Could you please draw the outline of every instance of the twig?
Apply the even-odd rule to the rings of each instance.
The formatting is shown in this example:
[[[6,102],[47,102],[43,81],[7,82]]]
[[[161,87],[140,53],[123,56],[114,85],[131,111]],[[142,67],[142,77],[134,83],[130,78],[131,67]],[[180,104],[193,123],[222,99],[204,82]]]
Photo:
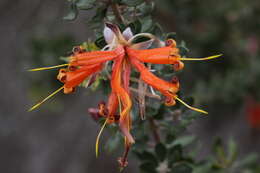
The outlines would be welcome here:
[[[145,95],[145,96],[156,99],[161,100],[161,97],[158,95],[154,95],[150,93],[146,92]],[[138,89],[130,87],[130,89],[129,87],[130,91],[134,92],[139,93]]]
[[[112,2],[112,0],[109,0],[109,2],[111,6],[111,8],[114,14],[117,21],[122,24],[125,24],[123,16],[121,14],[119,7],[117,3]]]

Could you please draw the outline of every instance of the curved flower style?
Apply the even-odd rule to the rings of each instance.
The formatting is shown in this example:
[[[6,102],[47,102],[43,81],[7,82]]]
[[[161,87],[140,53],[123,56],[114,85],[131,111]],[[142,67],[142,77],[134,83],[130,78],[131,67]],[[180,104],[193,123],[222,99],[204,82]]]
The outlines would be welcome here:
[[[100,103],[97,110],[91,109],[90,113],[98,115],[96,117],[104,117],[106,120],[97,138],[96,147],[96,155],[98,152],[98,144],[100,135],[106,124],[118,123],[122,133],[125,137],[125,142],[126,148],[124,156],[119,159],[120,165],[123,167],[127,165],[126,157],[130,147],[134,143],[134,139],[130,133],[131,125],[131,118],[130,114],[132,103],[129,85],[130,85],[130,78],[132,67],[140,73],[140,79],[144,82],[160,92],[165,98],[165,104],[168,106],[174,106],[177,100],[179,101],[189,108],[202,113],[208,113],[204,111],[188,105],[178,98],[177,93],[181,87],[177,78],[169,82],[161,79],[156,76],[148,69],[144,63],[159,64],[172,64],[175,71],[176,70],[180,70],[184,67],[183,60],[204,60],[219,57],[220,55],[197,59],[191,58],[182,58],[179,53],[179,50],[176,46],[176,42],[171,39],[164,42],[159,40],[153,35],[148,33],[144,33],[133,35],[130,28],[127,28],[122,34],[117,26],[107,22],[104,31],[104,35],[107,45],[100,51],[87,52],[81,47],[75,47],[71,56],[68,64],[59,65],[57,66],[33,69],[30,71],[36,71],[67,66],[67,68],[60,69],[57,79],[65,84],[59,89],[42,101],[31,108],[30,111],[36,108],[59,91],[62,90],[66,94],[73,92],[77,86],[83,82],[86,79],[94,76],[102,70],[108,61],[113,61],[112,72],[110,83],[112,91],[108,99],[108,104]],[[149,38],[150,40],[134,44],[134,40],[140,36]],[[158,48],[148,49],[152,44],[155,44]]]

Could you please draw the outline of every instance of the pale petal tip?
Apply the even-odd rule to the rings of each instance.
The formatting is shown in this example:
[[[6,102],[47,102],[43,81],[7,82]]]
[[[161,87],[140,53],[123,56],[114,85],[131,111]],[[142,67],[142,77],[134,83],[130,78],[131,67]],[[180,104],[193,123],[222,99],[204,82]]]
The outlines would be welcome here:
[[[124,33],[122,33],[125,39],[128,40],[132,38],[133,36],[133,34],[130,27],[128,27],[122,32]]]
[[[112,43],[115,36],[114,32],[109,28],[110,27],[105,26],[103,31],[103,35],[107,44],[111,44]]]

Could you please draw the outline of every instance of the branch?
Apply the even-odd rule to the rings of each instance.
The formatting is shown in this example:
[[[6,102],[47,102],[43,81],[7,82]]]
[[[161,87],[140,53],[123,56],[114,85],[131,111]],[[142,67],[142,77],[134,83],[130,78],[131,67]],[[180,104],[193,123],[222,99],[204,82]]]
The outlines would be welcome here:
[[[112,0],[109,0],[110,5],[113,12],[117,21],[119,22],[117,23],[125,24],[123,16],[121,14],[119,7],[117,3],[112,2]]]
[[[145,96],[156,99],[161,100],[161,97],[159,95],[155,95],[151,93],[146,92],[145,95]],[[130,91],[134,92],[139,93],[139,90],[135,88],[130,87]]]

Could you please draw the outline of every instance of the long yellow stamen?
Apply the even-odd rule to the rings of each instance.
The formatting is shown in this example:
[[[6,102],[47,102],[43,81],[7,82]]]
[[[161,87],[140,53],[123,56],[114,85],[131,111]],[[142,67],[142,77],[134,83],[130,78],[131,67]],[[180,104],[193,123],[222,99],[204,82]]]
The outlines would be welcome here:
[[[32,107],[28,110],[29,112],[37,108],[46,101],[56,94],[64,88],[64,86],[62,86],[62,87],[52,93],[44,99]]]
[[[96,157],[98,157],[99,145],[99,143],[100,137],[108,121],[108,119],[106,119],[106,120],[102,126],[100,130],[96,139],[95,149],[96,153]]]
[[[205,111],[191,106],[186,103],[182,100],[176,96],[175,97],[176,101],[177,100],[185,106],[192,110],[202,113],[207,114],[209,113]]]
[[[184,61],[188,60],[187,61],[191,60],[189,61],[201,61],[213,59],[217,58],[223,55],[221,54],[217,55],[211,56],[210,57],[200,58],[180,58],[180,60]]]
[[[62,65],[58,65],[49,67],[44,67],[27,70],[30,71],[39,71],[51,69],[62,67],[67,66],[69,66],[69,64],[60,64]]]

